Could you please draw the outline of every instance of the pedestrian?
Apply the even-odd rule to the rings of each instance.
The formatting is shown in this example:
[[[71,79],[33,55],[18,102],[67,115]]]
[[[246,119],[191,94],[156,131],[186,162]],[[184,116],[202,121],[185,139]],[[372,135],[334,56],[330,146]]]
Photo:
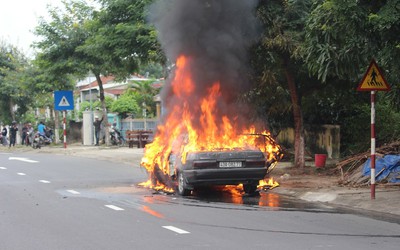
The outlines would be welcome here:
[[[94,128],[95,132],[95,138],[96,142],[95,146],[99,146],[99,140],[101,128],[101,124],[103,120],[104,116],[100,119],[100,121],[98,116],[95,116],[95,121],[93,123]]]
[[[9,145],[8,144],[7,136],[8,132],[7,128],[5,127],[7,126],[3,126],[2,133],[2,144],[5,146]]]
[[[9,147],[13,146],[14,148],[16,141],[16,135],[18,130],[17,123],[16,121],[13,121],[11,126],[9,130],[10,130],[10,140]]]
[[[32,143],[34,138],[34,129],[32,125],[32,123],[28,123],[27,128],[28,128],[27,131],[26,142],[26,146],[31,146]]]
[[[26,142],[26,139],[28,131],[28,123],[24,123],[24,125],[22,129],[22,144],[23,146]]]

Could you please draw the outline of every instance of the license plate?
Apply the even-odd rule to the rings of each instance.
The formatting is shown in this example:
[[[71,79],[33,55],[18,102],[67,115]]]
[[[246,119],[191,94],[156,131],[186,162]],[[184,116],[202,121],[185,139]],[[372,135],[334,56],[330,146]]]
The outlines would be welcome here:
[[[219,162],[219,167],[222,168],[238,168],[242,167],[242,162]]]

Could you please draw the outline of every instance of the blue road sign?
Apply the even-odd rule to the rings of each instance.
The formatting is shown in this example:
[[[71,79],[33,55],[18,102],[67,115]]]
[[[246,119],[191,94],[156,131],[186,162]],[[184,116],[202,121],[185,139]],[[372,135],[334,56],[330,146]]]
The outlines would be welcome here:
[[[74,108],[73,91],[54,91],[54,109],[57,110],[73,110]]]

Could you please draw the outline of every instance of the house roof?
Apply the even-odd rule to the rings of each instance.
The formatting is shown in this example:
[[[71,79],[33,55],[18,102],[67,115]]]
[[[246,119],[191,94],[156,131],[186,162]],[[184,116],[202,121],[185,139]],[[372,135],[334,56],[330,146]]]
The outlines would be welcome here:
[[[125,89],[104,89],[104,92],[109,94],[116,95],[120,95],[124,93]]]
[[[97,80],[95,80],[86,85],[82,85],[79,87],[78,87],[80,91],[87,90],[93,88],[98,87],[98,85]],[[103,84],[104,85],[105,85],[113,81],[116,78],[113,76],[102,76],[100,77]]]
[[[132,75],[125,81],[121,82],[115,81],[115,77],[113,76],[101,76],[101,78],[103,85],[104,93],[107,94],[117,96],[123,94],[129,85],[129,83],[134,83],[134,81],[145,81],[149,80],[149,79],[139,75]],[[80,82],[80,85],[77,86],[77,92],[87,92],[92,89],[98,90],[98,84],[96,79],[88,84],[83,84],[85,83]],[[154,82],[150,84],[154,89],[158,89],[162,87],[164,83],[164,79],[159,79]]]
[[[115,82],[115,77],[113,76],[101,76],[101,81],[102,79],[103,87],[106,89],[108,87],[112,88],[118,86],[126,85],[127,82],[137,81],[141,81],[150,80],[140,75],[135,74],[130,77],[124,82]],[[98,84],[96,79],[88,84],[83,84],[77,87],[80,91],[87,90],[89,89],[98,87]],[[161,79],[151,84],[154,88],[158,88],[162,87],[164,79]],[[110,85],[113,84],[113,86],[106,86],[110,84]]]

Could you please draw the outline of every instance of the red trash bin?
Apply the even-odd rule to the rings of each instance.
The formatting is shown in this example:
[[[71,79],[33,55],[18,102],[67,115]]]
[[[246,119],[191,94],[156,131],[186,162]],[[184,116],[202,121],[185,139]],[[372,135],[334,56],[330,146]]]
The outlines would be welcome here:
[[[320,168],[325,166],[326,162],[327,155],[325,154],[315,154],[315,167]]]

